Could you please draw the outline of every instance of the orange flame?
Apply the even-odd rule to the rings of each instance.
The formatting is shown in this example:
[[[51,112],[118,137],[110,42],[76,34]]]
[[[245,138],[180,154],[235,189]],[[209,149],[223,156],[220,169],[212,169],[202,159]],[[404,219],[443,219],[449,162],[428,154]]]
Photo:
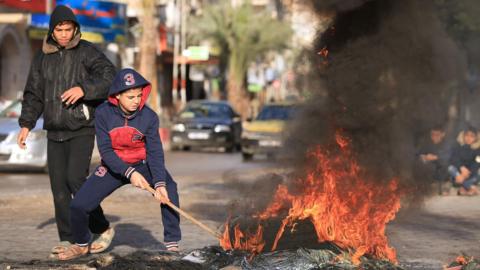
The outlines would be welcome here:
[[[325,47],[324,47],[318,52],[316,53],[321,56],[322,60],[321,61],[321,65],[326,66],[327,66],[329,62],[328,60],[329,50]]]
[[[346,250],[354,250],[351,259],[353,263],[359,264],[361,255],[370,254],[381,259],[386,259],[397,263],[395,250],[389,246],[385,233],[386,224],[394,218],[396,213],[400,208],[400,194],[396,179],[390,180],[387,185],[381,185],[369,178],[354,158],[349,146],[351,142],[337,132],[336,139],[336,151],[328,151],[318,147],[308,154],[315,162],[315,168],[309,169],[306,179],[299,179],[295,182],[300,188],[299,194],[291,194],[286,185],[279,185],[272,201],[264,211],[255,215],[260,222],[285,214],[271,249],[275,250],[286,228],[295,226],[296,222],[307,219],[313,223],[319,242],[329,241]],[[232,247],[227,222],[221,245],[225,249],[237,249],[249,251],[253,254],[259,254],[265,245],[263,238],[263,227],[259,225],[256,233],[249,236],[240,231],[238,224],[235,228],[235,241]]]
[[[220,239],[220,245],[226,250],[238,249],[239,250],[246,250],[252,253],[252,255],[258,254],[264,249],[265,243],[263,240],[263,227],[260,225],[258,225],[257,230],[255,234],[248,235],[242,232],[239,225],[237,224],[234,229],[234,238],[235,240],[232,246],[229,229],[229,221],[227,221],[225,225],[225,230],[222,239]]]
[[[325,58],[327,57],[329,52],[327,48],[325,47],[324,47],[316,54],[318,54]]]
[[[456,262],[461,265],[466,265],[473,259],[469,258],[464,257],[466,256],[461,255],[456,258]]]

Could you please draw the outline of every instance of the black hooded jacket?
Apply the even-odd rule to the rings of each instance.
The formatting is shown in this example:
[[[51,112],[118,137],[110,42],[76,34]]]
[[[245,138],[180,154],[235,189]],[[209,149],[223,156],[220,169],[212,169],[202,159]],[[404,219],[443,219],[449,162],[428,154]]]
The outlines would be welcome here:
[[[67,6],[57,6],[51,16],[49,33],[44,39],[42,50],[37,53],[33,60],[23,95],[22,110],[19,120],[20,126],[31,130],[35,125],[39,117],[43,114],[44,122],[43,128],[48,131],[47,135],[49,139],[60,141],[67,140],[76,136],[94,134],[94,123],[93,119],[96,106],[103,102],[108,97],[108,91],[116,71],[113,65],[99,49],[89,42],[80,39],[80,27],[73,13]],[[52,37],[54,26],[63,21],[72,21],[76,26],[74,37],[65,47],[61,47]],[[84,97],[78,100],[74,105],[66,106],[61,100],[61,95],[67,90],[78,85],[84,91]]]

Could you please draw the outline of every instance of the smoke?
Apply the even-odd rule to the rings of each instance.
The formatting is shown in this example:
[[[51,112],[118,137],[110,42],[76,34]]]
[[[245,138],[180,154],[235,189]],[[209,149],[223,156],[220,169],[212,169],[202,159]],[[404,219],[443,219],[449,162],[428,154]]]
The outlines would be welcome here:
[[[445,30],[438,17],[433,1],[397,0],[378,0],[376,1],[314,1],[314,5],[319,15],[330,9],[336,9],[336,16],[327,32],[319,33],[312,56],[314,67],[312,71],[321,81],[314,97],[309,100],[290,128],[293,132],[288,141],[287,151],[292,154],[297,168],[308,163],[304,154],[314,146],[327,143],[333,139],[333,135],[336,130],[342,130],[351,140],[359,162],[380,181],[399,178],[402,186],[408,189],[413,199],[420,199],[428,192],[431,183],[426,175],[417,170],[415,163],[415,147],[416,139],[433,125],[440,123],[446,124],[452,120],[448,113],[451,106],[456,100],[456,86],[461,82],[465,72],[465,59]],[[328,55],[317,54],[323,49],[328,50]]]
[[[242,228],[254,227],[256,222],[247,218],[265,208],[279,184],[284,183],[295,193],[294,179],[304,178],[311,162],[306,153],[318,146],[330,147],[335,141],[335,132],[340,131],[351,140],[351,146],[359,163],[370,175],[369,179],[379,185],[385,185],[393,178],[399,179],[400,192],[409,196],[403,200],[403,207],[419,202],[432,192],[430,177],[420,168],[415,160],[415,144],[419,136],[426,133],[433,125],[450,123],[456,120],[450,109],[457,105],[458,89],[463,82],[466,69],[466,61],[463,53],[447,33],[438,16],[434,1],[398,0],[369,0],[327,1],[312,1],[312,6],[320,16],[335,14],[327,32],[319,32],[312,51],[304,58],[311,59],[313,68],[308,76],[315,88],[310,90],[313,96],[303,105],[288,129],[290,134],[286,141],[285,152],[290,158],[285,166],[295,169],[289,176],[266,176],[253,184],[243,186],[243,202],[234,206],[232,210],[233,216],[242,217],[232,223],[243,224]],[[309,222],[299,224],[295,233],[287,234],[278,249],[300,246],[318,246]],[[265,231],[266,242],[271,243],[272,233],[277,231],[279,220],[270,220]]]

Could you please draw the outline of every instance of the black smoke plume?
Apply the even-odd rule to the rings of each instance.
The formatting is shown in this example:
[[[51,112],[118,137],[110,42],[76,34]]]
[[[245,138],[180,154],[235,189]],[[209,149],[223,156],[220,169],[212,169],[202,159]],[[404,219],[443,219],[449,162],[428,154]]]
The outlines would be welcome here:
[[[393,177],[399,180],[400,189],[404,195],[403,207],[423,200],[432,190],[430,177],[418,166],[415,156],[415,147],[418,137],[426,134],[430,127],[440,124],[447,126],[458,120],[454,109],[458,109],[458,96],[463,86],[466,69],[465,56],[448,34],[438,15],[437,7],[434,1],[398,0],[338,0],[312,1],[311,5],[319,16],[332,16],[331,22],[326,31],[319,31],[312,50],[305,58],[310,59],[312,68],[307,77],[312,95],[301,107],[299,112],[288,129],[290,134],[286,141],[285,153],[289,158],[286,167],[293,168],[293,172],[285,177],[264,177],[251,186],[243,186],[245,204],[234,205],[233,216],[244,217],[239,223],[249,227],[256,222],[245,218],[264,209],[272,197],[278,183],[284,183],[295,193],[294,180],[304,177],[312,160],[306,153],[318,146],[329,147],[335,144],[335,133],[340,131],[351,140],[351,145],[358,162],[378,185],[386,185]],[[283,248],[319,245],[308,222],[299,226],[294,235],[286,235],[281,244]],[[265,239],[270,243],[279,221],[272,220],[265,232]]]
[[[434,1],[396,0],[378,0],[374,1],[312,1],[317,14],[332,12],[336,14],[328,30],[318,35],[311,57],[313,66],[310,76],[316,76],[319,82],[314,90],[315,94],[307,103],[304,109],[290,128],[293,132],[288,141],[288,152],[293,154],[298,169],[307,163],[305,152],[312,147],[330,142],[338,129],[350,138],[359,162],[380,182],[397,177],[415,199],[427,194],[431,183],[426,175],[417,169],[415,162],[415,141],[432,126],[439,124],[447,125],[454,120],[449,111],[456,104],[458,90],[466,70],[464,57],[450,37],[439,19]],[[321,54],[322,50],[329,54]]]

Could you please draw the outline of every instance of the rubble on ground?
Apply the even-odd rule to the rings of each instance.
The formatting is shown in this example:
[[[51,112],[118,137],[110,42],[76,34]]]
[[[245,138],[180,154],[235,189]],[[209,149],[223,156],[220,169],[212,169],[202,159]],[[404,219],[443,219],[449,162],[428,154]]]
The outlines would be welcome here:
[[[463,255],[458,256],[455,261],[449,264],[445,269],[446,270],[480,270],[480,260],[476,259],[472,256],[469,256],[465,254],[461,254]]]
[[[254,270],[259,269],[298,270],[342,269],[401,270],[402,268],[387,261],[377,260],[362,256],[360,265],[355,265],[350,261],[347,253],[337,253],[328,249],[312,249],[300,248],[296,250],[283,250],[259,254],[253,257],[245,252],[235,251],[225,251],[217,246],[209,246],[201,249],[192,250],[186,254],[163,251],[152,252],[140,251],[124,256],[119,256],[113,253],[87,256],[72,261],[64,262],[50,260],[46,261],[34,260],[29,262],[15,263],[0,263],[1,269],[76,269],[81,270],[100,269],[105,270],[116,269],[161,269],[172,270],[176,269],[195,270]]]

